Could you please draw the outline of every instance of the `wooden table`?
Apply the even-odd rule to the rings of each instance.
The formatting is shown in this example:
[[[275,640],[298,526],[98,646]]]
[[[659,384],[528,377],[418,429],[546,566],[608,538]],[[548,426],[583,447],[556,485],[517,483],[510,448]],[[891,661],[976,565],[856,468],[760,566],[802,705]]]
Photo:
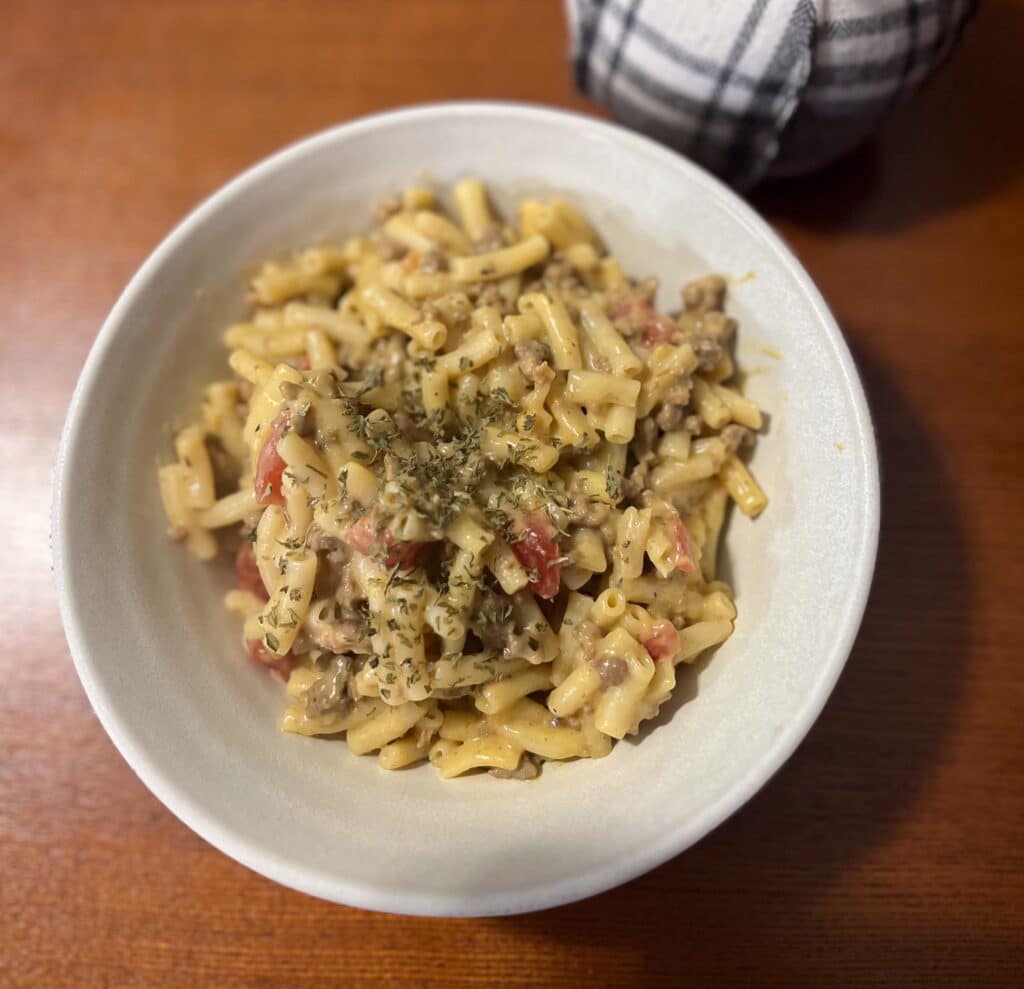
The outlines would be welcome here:
[[[960,50],[918,101],[897,111],[871,145],[823,176],[761,190],[752,199],[794,246],[833,306],[859,361],[872,399],[883,459],[884,517],[877,578],[857,648],[823,717],[786,768],[748,807],[691,851],[623,888],[570,907],[517,918],[455,921],[400,918],[333,906],[278,887],[219,854],[177,822],[131,773],[96,722],[71,666],[51,585],[48,542],[49,477],[67,401],[93,337],[122,286],[165,231],[192,205],[244,166],[288,141],[354,115],[413,101],[469,97],[527,99],[596,112],[571,90],[560,5],[550,0],[320,2],[16,2],[6,7],[0,62],[0,207],[2,211],[0,369],[0,505],[9,536],[0,571],[4,639],[0,662],[0,984],[6,986],[565,986],[1021,984],[1024,928],[1024,686],[1024,498],[1024,402],[1024,138],[1020,120],[1024,5],[992,3],[981,13]]]

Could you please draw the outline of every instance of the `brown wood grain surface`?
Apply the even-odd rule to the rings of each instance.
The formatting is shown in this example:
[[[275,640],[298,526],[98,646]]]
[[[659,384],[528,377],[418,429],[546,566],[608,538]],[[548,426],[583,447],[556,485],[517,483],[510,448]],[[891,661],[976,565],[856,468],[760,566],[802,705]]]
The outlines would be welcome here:
[[[823,175],[762,189],[752,199],[792,244],[834,308],[862,368],[876,416],[884,475],[882,539],[874,591],[851,663],[817,726],[784,770],[740,813],[690,851],[638,881],[580,904],[519,918],[457,921],[393,917],[334,906],[276,886],[215,851],[179,823],[136,779],[100,729],[75,676],[58,618],[47,547],[50,472],[69,395],[99,324],[134,269],[181,214],[240,169],[288,141],[355,115],[413,101],[470,97],[524,99],[598,112],[572,91],[561,5],[552,0],[281,2],[16,0],[3,8],[0,60],[0,509],[9,533],[0,571],[0,986],[344,986],[348,987],[1021,984],[1024,929],[1024,497],[1024,131],[1021,124],[1024,5],[989,2],[946,67],[914,103],[898,108],[872,143]]]

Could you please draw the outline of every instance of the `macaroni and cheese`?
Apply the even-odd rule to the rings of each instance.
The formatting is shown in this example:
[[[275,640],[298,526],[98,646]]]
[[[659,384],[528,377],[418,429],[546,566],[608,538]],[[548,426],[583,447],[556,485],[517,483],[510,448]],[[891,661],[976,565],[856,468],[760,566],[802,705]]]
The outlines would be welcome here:
[[[543,760],[604,756],[670,698],[677,668],[730,636],[736,614],[729,586],[715,578],[719,539],[730,499],[748,516],[760,514],[767,501],[741,456],[762,424],[761,410],[732,384],[735,320],[724,312],[726,282],[713,274],[685,285],[677,316],[654,308],[655,282],[629,279],[579,211],[563,200],[524,200],[510,225],[495,216],[482,183],[467,178],[453,187],[454,215],[447,215],[430,189],[415,186],[378,206],[374,231],[264,264],[251,281],[249,318],[224,332],[231,375],[204,389],[200,419],[175,434],[176,461],[159,468],[159,483],[172,534],[203,560],[236,545],[236,584],[225,603],[242,617],[247,653],[288,683],[283,729],[305,735],[343,735],[354,754],[377,752],[380,766],[393,770],[428,759],[446,779],[483,767],[498,775],[530,778]]]

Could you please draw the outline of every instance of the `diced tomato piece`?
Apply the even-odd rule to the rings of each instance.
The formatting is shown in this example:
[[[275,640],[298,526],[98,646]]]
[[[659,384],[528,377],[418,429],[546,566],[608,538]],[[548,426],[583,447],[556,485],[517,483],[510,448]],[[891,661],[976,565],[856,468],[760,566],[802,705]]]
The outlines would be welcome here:
[[[364,555],[373,555],[378,545],[378,535],[368,515],[364,516],[349,527],[342,537],[343,542]]]
[[[239,589],[250,592],[267,601],[269,596],[264,585],[257,563],[253,546],[249,540],[245,540],[239,548],[236,558],[235,572],[237,585]]]
[[[278,656],[268,650],[261,639],[247,639],[246,644],[247,651],[250,659],[269,669],[281,678],[286,679],[298,661],[291,651],[283,656]]]
[[[414,567],[425,544],[421,543],[399,541],[395,543],[389,552],[385,560],[386,566],[391,567],[398,566],[400,570],[408,570]]]
[[[384,554],[384,564],[389,567],[397,566],[402,570],[412,569],[425,544],[395,540],[391,533],[385,529],[378,532],[369,516],[364,516],[351,526],[341,538],[345,543],[364,555],[374,557]]]
[[[311,368],[311,364],[308,356],[304,355],[297,360],[295,365],[298,370],[303,371],[309,371]]]
[[[676,557],[675,570],[690,573],[697,571],[696,554],[690,536],[684,522],[676,514],[671,523],[676,544]]]
[[[672,341],[678,328],[675,322],[668,316],[657,312],[647,300],[638,296],[631,296],[612,311],[613,318],[626,320],[635,331],[641,332],[644,346],[650,348],[660,343]]]
[[[286,411],[277,417],[263,446],[258,457],[254,485],[257,502],[262,505],[283,504],[282,477],[286,465],[277,450],[277,445],[288,426],[292,415]]]
[[[652,311],[650,319],[644,329],[642,338],[645,346],[651,348],[660,343],[669,342],[674,338],[678,328],[674,321],[669,316]]]
[[[644,640],[643,644],[654,661],[658,661],[674,657],[679,648],[679,639],[678,632],[675,627],[670,621],[664,619],[653,622],[648,636]]]
[[[536,576],[531,582],[534,592],[542,598],[551,599],[557,595],[560,587],[560,549],[553,539],[555,528],[545,515],[536,513],[522,519],[520,526],[521,536],[519,540],[512,544],[512,549],[517,558],[527,571]]]

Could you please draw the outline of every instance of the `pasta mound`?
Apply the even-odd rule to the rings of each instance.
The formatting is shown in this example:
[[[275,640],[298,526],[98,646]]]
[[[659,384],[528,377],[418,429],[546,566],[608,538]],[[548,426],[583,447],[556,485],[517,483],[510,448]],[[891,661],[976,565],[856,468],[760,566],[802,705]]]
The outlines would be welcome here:
[[[736,614],[729,585],[715,579],[718,545],[729,500],[753,518],[767,500],[741,459],[763,423],[759,407],[726,382],[735,375],[731,347],[737,323],[724,312],[726,282],[714,274],[686,284],[676,316],[655,309],[656,283],[628,279],[579,211],[564,200],[521,202],[514,225],[498,219],[479,180],[465,179],[453,187],[455,219],[445,214],[432,191],[416,186],[378,205],[373,232],[264,264],[251,283],[249,319],[225,330],[231,376],[204,389],[201,419],[176,434],[176,461],[160,468],[158,480],[172,535],[203,560],[216,556],[220,541],[236,550],[236,586],[225,603],[242,617],[248,655],[288,682],[283,729],[306,735],[344,734],[349,748],[393,770],[427,759],[448,779],[482,767],[501,777],[532,778],[544,760],[602,756],[656,713],[675,686],[675,668],[729,638]]]

